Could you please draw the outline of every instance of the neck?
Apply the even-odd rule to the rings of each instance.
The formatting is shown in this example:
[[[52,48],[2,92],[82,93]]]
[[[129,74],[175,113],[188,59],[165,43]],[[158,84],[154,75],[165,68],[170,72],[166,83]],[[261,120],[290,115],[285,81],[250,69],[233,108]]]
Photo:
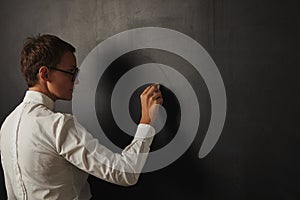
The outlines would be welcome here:
[[[32,91],[36,91],[44,94],[50,98],[55,102],[56,100],[56,98],[52,95],[51,94],[48,89],[49,88],[42,87],[39,85],[34,85],[36,86],[29,87],[29,89],[27,90]]]

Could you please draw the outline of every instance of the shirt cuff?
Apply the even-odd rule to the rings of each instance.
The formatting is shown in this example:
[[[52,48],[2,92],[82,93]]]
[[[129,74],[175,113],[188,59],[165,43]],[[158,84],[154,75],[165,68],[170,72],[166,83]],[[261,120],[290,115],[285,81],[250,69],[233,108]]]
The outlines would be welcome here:
[[[155,130],[151,125],[147,124],[139,124],[137,128],[136,135],[135,133],[135,138],[143,139],[153,137],[155,134]]]

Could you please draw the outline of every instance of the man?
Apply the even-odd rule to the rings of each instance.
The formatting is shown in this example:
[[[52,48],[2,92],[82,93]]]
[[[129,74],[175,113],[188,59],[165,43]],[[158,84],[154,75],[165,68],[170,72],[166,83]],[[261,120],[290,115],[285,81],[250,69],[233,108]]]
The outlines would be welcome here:
[[[85,129],[79,124],[71,114],[58,113],[53,111],[55,100],[71,100],[74,87],[79,69],[76,67],[75,48],[71,45],[57,37],[52,35],[43,35],[31,38],[25,42],[21,55],[21,69],[29,88],[22,103],[8,116],[1,127],[0,140],[1,159],[4,173],[8,199],[87,199],[91,197],[87,180],[88,173],[93,175],[109,182],[126,186],[135,184],[143,166],[151,143],[155,133],[154,129],[151,125],[151,118],[150,108],[163,102],[162,96],[157,84],[147,87],[140,96],[142,111],[141,118],[133,141],[119,154],[114,153],[102,145]]]

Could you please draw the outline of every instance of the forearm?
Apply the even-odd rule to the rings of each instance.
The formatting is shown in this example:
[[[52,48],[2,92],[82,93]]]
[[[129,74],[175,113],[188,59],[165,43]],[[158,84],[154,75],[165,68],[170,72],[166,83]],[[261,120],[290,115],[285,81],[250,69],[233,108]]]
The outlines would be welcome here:
[[[140,124],[137,129],[135,136],[132,142],[123,150],[121,154],[113,152],[99,143],[97,139],[92,136],[88,131],[79,125],[76,126],[76,129],[69,127],[67,132],[57,141],[61,147],[59,153],[70,162],[84,171],[97,177],[107,181],[113,183],[125,186],[132,185],[136,183],[144,165],[155,133],[154,128],[149,125]],[[79,143],[72,145],[71,143],[67,144],[63,141],[78,141]]]

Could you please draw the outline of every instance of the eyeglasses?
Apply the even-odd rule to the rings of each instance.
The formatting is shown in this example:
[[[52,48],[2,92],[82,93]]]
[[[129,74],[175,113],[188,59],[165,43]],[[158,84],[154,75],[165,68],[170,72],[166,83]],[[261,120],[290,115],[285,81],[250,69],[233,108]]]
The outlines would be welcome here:
[[[79,72],[79,68],[76,67],[74,70],[74,72],[67,71],[57,68],[51,67],[47,67],[50,69],[55,70],[68,74],[72,75],[72,82],[74,82]]]

